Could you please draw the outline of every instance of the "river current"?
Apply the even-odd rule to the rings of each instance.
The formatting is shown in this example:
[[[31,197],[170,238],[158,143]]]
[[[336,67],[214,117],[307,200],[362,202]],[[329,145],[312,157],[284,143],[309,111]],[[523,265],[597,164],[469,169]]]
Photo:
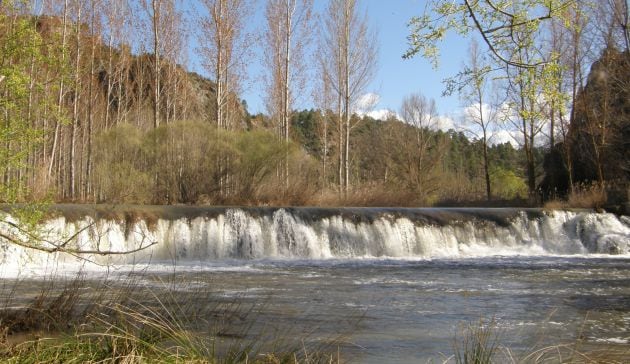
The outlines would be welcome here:
[[[546,347],[557,345],[568,345],[582,352],[624,351],[621,357],[630,358],[630,258],[590,257],[504,257],[496,256],[487,258],[419,260],[364,259],[358,260],[228,262],[222,263],[191,262],[174,268],[167,263],[153,266],[149,273],[167,276],[167,270],[179,272],[179,279],[195,282],[193,289],[208,285],[218,295],[246,302],[264,302],[256,316],[258,323],[268,330],[291,331],[290,337],[307,337],[311,340],[324,340],[340,337],[341,350],[352,362],[379,363],[441,362],[454,353],[454,342],[468,324],[492,325],[502,347],[509,348],[514,356],[521,357]],[[149,274],[146,284],[150,286],[156,283],[155,276]]]

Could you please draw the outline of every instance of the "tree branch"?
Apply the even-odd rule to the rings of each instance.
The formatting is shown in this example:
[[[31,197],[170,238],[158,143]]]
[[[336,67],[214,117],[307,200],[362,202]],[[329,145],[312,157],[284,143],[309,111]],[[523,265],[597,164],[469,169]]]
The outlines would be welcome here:
[[[485,1],[489,6],[495,10],[511,19],[511,25],[501,25],[501,26],[489,29],[484,29],[475,12],[469,0],[465,0],[464,3],[465,4],[469,15],[484,41],[488,46],[493,54],[501,61],[506,64],[516,67],[529,69],[538,67],[547,63],[549,63],[544,61],[532,64],[512,61],[501,55],[494,45],[489,37],[489,34],[504,29],[509,29],[513,33],[514,28],[520,26],[529,24],[533,22],[551,19],[552,9],[550,9],[548,14],[534,19],[530,19],[517,23],[513,23],[515,16],[512,14],[498,10],[494,4],[490,1]]]
[[[141,243],[139,247],[131,250],[118,251],[95,249],[88,250],[72,248],[68,248],[67,245],[76,239],[78,235],[85,231],[96,224],[92,223],[80,229],[67,239],[59,242],[52,242],[36,235],[29,231],[22,228],[17,224],[3,220],[3,222],[14,228],[19,232],[26,235],[27,239],[31,239],[51,245],[51,247],[43,246],[28,242],[4,232],[0,232],[0,238],[5,240],[9,243],[26,248],[40,251],[48,253],[55,253],[59,252],[66,253],[77,256],[78,255],[121,255],[132,254],[146,249],[158,243],[156,240],[147,244]]]
[[[146,245],[142,245],[135,249],[122,251],[100,250],[88,250],[69,248],[64,247],[63,244],[56,245],[52,243],[53,247],[47,247],[39,246],[22,241],[19,239],[0,232],[0,238],[7,240],[10,243],[23,247],[48,253],[53,253],[60,252],[75,255],[88,255],[92,254],[99,255],[123,255],[132,254],[146,249],[158,243],[154,241]]]

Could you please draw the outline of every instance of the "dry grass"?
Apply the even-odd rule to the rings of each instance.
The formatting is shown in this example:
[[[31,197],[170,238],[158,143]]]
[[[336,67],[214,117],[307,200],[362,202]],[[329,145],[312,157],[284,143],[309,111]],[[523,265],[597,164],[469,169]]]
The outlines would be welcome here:
[[[0,310],[0,361],[10,363],[59,363],[63,362],[90,363],[250,363],[340,363],[335,344],[307,343],[303,338],[280,341],[264,333],[250,332],[256,319],[257,303],[247,304],[238,299],[231,300],[218,297],[210,289],[197,287],[177,279],[164,280],[159,277],[149,277],[141,273],[129,275],[126,280],[111,280],[87,281],[81,275],[70,281],[61,282],[59,278],[36,282],[16,282],[25,285],[37,284],[41,286],[38,293],[29,298],[16,296],[21,290],[14,285],[5,285],[3,290],[4,308]],[[161,288],[155,292],[139,282],[138,277],[151,280]]]
[[[347,193],[341,193],[335,190],[326,190],[314,196],[310,203],[311,205],[327,207],[345,206],[358,207],[384,207],[388,206],[411,207],[430,206],[429,202],[424,200],[420,195],[410,192],[393,190],[382,185],[367,185],[356,187]]]
[[[606,204],[607,200],[607,192],[603,187],[594,185],[586,188],[580,188],[570,194],[567,202],[570,207],[579,208],[602,208]]]
[[[495,362],[495,358],[498,353],[499,345],[498,341],[499,337],[499,333],[497,332],[494,320],[487,323],[481,320],[475,324],[468,324],[462,331],[461,335],[455,339],[454,346],[455,353],[454,358],[456,364],[489,364]]]
[[[566,200],[556,199],[549,201],[544,204],[544,207],[548,209],[577,208],[601,209],[607,202],[607,192],[605,188],[596,184],[576,187],[569,195]]]
[[[522,354],[517,354],[509,348],[500,343],[503,333],[498,329],[495,320],[487,322],[482,321],[464,326],[456,336],[453,344],[454,354],[444,360],[443,364],[453,363],[460,364],[489,364],[496,363],[515,364],[548,363],[597,364],[601,363],[614,364],[626,363],[630,353],[630,349],[619,345],[606,348],[599,348],[592,350],[585,350],[580,339],[567,343],[547,346],[539,345]]]

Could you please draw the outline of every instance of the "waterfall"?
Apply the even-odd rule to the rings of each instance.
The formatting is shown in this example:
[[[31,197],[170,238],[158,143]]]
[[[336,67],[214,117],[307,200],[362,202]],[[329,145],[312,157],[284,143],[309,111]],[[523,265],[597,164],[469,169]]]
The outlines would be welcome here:
[[[221,208],[201,209],[177,207],[179,213],[163,214],[152,221],[140,218],[135,221],[86,214],[78,219],[66,218],[63,213],[41,225],[40,234],[53,242],[76,235],[70,246],[90,250],[129,251],[152,242],[157,243],[139,253],[117,256],[89,256],[89,260],[104,264],[167,261],[218,261],[228,259],[283,259],[376,258],[381,257],[404,258],[443,258],[480,257],[496,255],[549,255],[630,254],[630,219],[612,214],[583,211],[557,211],[502,209],[407,209],[385,208],[380,209],[340,208],[336,209],[312,208]],[[30,265],[41,267],[53,264],[76,264],[76,258],[66,254],[47,254],[26,249],[0,241],[0,266],[4,272]]]

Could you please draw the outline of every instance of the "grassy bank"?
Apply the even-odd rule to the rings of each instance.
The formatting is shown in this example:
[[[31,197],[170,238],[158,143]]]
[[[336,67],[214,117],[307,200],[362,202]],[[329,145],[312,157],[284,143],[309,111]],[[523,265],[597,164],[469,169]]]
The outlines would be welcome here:
[[[124,280],[104,278],[97,280],[86,280],[81,275],[71,280],[53,278],[43,281],[4,282],[2,289],[4,299],[0,311],[0,361],[10,363],[247,363],[336,363],[341,362],[334,340],[324,341],[300,337],[289,339],[277,335],[280,330],[253,330],[260,304],[238,299],[221,298],[210,289],[170,278],[167,282],[155,276],[151,287],[139,283],[137,276],[132,274]]]

